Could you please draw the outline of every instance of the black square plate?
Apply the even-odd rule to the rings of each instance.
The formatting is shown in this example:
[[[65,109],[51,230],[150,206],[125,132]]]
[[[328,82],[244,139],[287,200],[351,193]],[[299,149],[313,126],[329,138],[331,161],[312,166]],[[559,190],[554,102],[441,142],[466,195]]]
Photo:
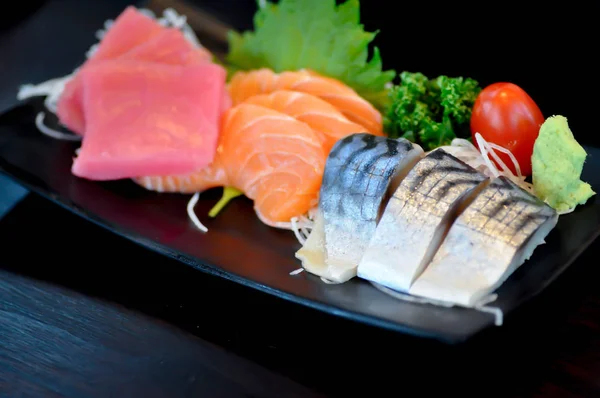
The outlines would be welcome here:
[[[429,337],[449,342],[459,342],[494,324],[494,315],[468,309],[435,307],[431,305],[399,301],[381,292],[365,281],[354,280],[342,285],[327,285],[306,272],[291,276],[290,272],[301,267],[293,253],[300,247],[292,233],[267,227],[257,220],[249,200],[237,198],[215,219],[203,220],[209,229],[208,235],[198,231],[187,218],[186,207],[189,196],[148,192],[129,181],[99,183],[76,178],[69,172],[76,144],[54,140],[39,133],[34,124],[35,115],[42,109],[41,101],[31,101],[14,107],[0,117],[0,170],[35,192],[44,196],[81,216],[139,244],[201,270],[271,294],[276,297],[286,299],[336,315],[405,333]],[[498,290],[498,299],[494,304],[506,314],[543,290],[591,244],[600,232],[600,202],[593,199],[573,213],[561,217],[557,226],[547,238],[547,244],[540,246],[529,261],[517,270]],[[114,18],[123,6],[110,5],[88,17],[98,24],[89,27],[92,22],[70,26],[62,20],[62,36],[88,36],[90,45],[93,41],[93,31],[107,18]],[[600,149],[587,147],[589,154],[583,177],[596,191],[600,191]],[[85,52],[81,40],[77,40],[62,65],[62,74],[69,73],[75,63],[76,55]],[[210,191],[202,195],[196,209],[198,215],[206,214],[218,198],[218,192]],[[22,83],[40,81],[40,69],[22,61]],[[71,45],[69,40],[49,40],[47,44],[65,49]],[[58,24],[48,20],[46,26]],[[27,34],[22,34],[21,40],[26,40]],[[47,12],[47,18],[52,18],[52,13]]]

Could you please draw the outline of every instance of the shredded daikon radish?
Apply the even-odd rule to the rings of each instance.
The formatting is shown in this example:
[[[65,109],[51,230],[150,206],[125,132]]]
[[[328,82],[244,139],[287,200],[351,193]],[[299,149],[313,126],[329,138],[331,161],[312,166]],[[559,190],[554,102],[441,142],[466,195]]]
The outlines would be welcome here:
[[[82,137],[72,134],[66,133],[60,132],[62,131],[55,130],[47,126],[43,123],[45,115],[44,112],[39,112],[36,117],[35,122],[36,126],[41,133],[48,136],[58,140],[75,141],[81,141]]]
[[[163,17],[158,20],[164,20],[168,26],[171,26],[175,28],[180,29],[187,24],[187,17],[184,15],[180,15],[172,8],[166,8],[163,13]]]
[[[191,198],[188,203],[187,206],[187,212],[188,216],[196,227],[202,231],[206,233],[208,230],[197,217],[194,211],[194,208],[197,203],[199,199],[200,193],[196,192]]]
[[[487,164],[489,161],[490,167],[497,170],[487,155],[488,153],[491,154],[496,163],[502,167],[502,171],[497,171],[500,173],[510,179],[522,188],[532,194],[534,194],[534,190],[533,185],[525,181],[526,177],[522,175],[519,163],[511,151],[496,144],[487,142],[481,135],[480,133],[476,133],[475,138],[480,148],[482,148],[482,153]],[[515,176],[510,169],[498,156],[495,151],[499,151],[509,156],[509,157],[512,162],[517,173]]]
[[[138,9],[140,13],[141,13],[145,15],[150,18],[155,19],[156,19],[156,15],[155,14],[152,10],[144,8],[142,8]]]
[[[302,246],[304,245],[309,236],[314,224],[313,220],[315,215],[318,208],[314,208],[310,209],[306,215],[298,217],[293,217],[291,220],[291,228],[296,238]]]
[[[66,84],[71,80],[73,75],[73,74],[62,77],[52,79],[37,85],[27,84],[21,86],[17,94],[17,99],[20,101],[33,97],[42,96],[46,96],[44,103],[45,107],[52,113],[56,114],[57,110],[57,104]]]
[[[255,209],[255,212],[260,221],[269,226],[274,228],[281,229],[289,230],[293,230],[293,229],[291,221],[290,222],[286,222],[272,221],[266,219],[259,211]]]
[[[429,299],[399,292],[374,282],[369,281],[373,286],[382,292],[397,299],[418,304],[428,304],[448,308],[454,307],[455,306],[462,307],[462,306],[447,302]],[[494,316],[495,320],[494,322],[496,326],[501,326],[503,322],[503,313],[500,308],[495,307],[491,307],[484,305],[488,302],[484,302],[472,307],[465,307],[463,308],[468,308],[483,312],[488,313]],[[492,298],[495,300],[496,297]]]
[[[90,47],[86,53],[85,55],[87,60],[88,59],[91,58],[95,53],[97,50],[99,46],[100,45],[96,43],[91,46]]]
[[[474,309],[479,310],[479,311],[492,314],[494,316],[495,322],[494,321],[495,326],[502,326],[503,322],[503,313],[501,309],[497,307],[485,306],[481,306],[483,307],[474,307]]]
[[[489,306],[487,305],[497,300],[498,296],[495,292],[483,298],[477,303],[474,306],[474,308],[487,313],[493,314],[495,317],[495,325],[500,327],[503,323],[503,311],[498,307]]]
[[[187,17],[184,15],[180,15],[172,8],[168,8],[164,10],[162,18],[158,19],[159,23],[163,23],[168,26],[181,30],[185,37],[195,46],[201,48],[203,47],[195,33],[191,27],[187,22]]]
[[[257,210],[255,210],[256,214],[260,221],[269,226],[275,228],[289,230],[293,231],[298,241],[303,245],[310,232],[313,223],[310,217],[315,213],[316,209],[311,209],[307,214],[299,217],[293,217],[290,222],[275,222],[268,220]],[[199,191],[193,195],[188,204],[187,212],[189,217],[197,227],[207,233],[207,228],[202,224],[194,213],[193,208],[197,203],[199,199]]]
[[[100,42],[105,36],[108,31],[114,23],[114,21],[115,20],[109,19],[104,22],[103,28],[96,31],[95,36]]]
[[[312,220],[309,218],[310,212],[306,215],[301,216],[292,218],[289,222],[273,221],[267,220],[259,211],[255,209],[258,219],[265,224],[274,228],[296,231],[300,234],[305,232],[312,227]]]
[[[292,230],[296,238],[302,246],[306,243],[307,236],[305,236],[302,230],[298,226],[298,218],[294,216],[291,220]]]
[[[304,271],[304,268],[300,268],[290,272],[289,275],[293,276],[301,273]]]
[[[525,190],[533,194],[534,192],[533,185],[526,181],[526,176],[522,176],[520,166],[511,151],[496,144],[487,142],[479,133],[475,133],[475,138],[480,149],[479,151],[471,142],[464,139],[454,139],[450,145],[441,147],[441,148],[489,177],[496,178],[502,175],[508,178]],[[517,174],[515,175],[509,167],[501,160],[496,151],[502,152],[508,156],[513,164]],[[494,161],[501,167],[497,168]]]

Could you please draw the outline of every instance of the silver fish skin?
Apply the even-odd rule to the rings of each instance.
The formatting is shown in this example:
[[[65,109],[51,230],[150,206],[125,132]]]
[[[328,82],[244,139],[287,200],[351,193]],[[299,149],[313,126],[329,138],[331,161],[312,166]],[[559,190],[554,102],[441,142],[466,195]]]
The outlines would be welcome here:
[[[486,295],[494,291],[518,267],[529,258],[535,249],[544,239],[557,223],[558,216],[555,210],[505,177],[500,177],[482,190],[474,201],[464,209],[451,228],[446,238],[426,270],[410,289],[411,294],[467,306],[472,306],[485,299]]]
[[[328,275],[320,275],[338,282],[344,281],[356,276],[356,268],[375,230],[383,206],[389,195],[390,185],[394,190],[398,183],[398,179],[403,177],[424,154],[422,148],[405,139],[392,139],[365,133],[357,133],[339,140],[332,149],[326,162],[319,199],[319,204],[324,220],[325,245],[328,270]]]
[[[436,149],[420,160],[404,179],[389,201],[370,243],[358,267],[357,273],[359,277],[402,292],[408,292],[411,285],[425,268],[441,243],[462,203],[469,200],[477,190],[490,181],[485,175],[441,149]]]

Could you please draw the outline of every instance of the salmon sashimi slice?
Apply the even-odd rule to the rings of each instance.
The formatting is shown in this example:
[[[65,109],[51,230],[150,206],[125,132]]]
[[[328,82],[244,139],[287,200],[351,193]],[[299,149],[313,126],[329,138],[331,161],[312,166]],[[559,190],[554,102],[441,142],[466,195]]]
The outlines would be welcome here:
[[[100,43],[96,51],[82,66],[73,78],[66,85],[57,104],[57,115],[61,123],[77,134],[83,135],[85,131],[85,120],[83,108],[83,89],[81,77],[81,72],[87,67],[99,61],[116,58],[126,53],[135,47],[158,35],[166,29],[156,21],[140,12],[134,6],[129,6],[118,16]]]
[[[221,163],[221,157],[217,150],[213,163],[197,172],[182,175],[162,176],[148,176],[133,178],[134,182],[149,190],[158,192],[181,193],[187,194],[192,193],[202,192],[212,188],[226,186],[230,185],[225,169]]]
[[[355,133],[367,132],[367,129],[363,126],[350,121],[339,111],[332,105],[316,96],[307,93],[285,90],[278,90],[268,94],[261,94],[251,97],[244,102],[245,103],[263,106],[286,114],[293,117],[297,120],[305,123],[320,135],[325,153],[329,153],[334,144],[340,139]]]
[[[270,93],[276,90],[287,90],[303,92],[316,96],[336,107],[339,111],[351,121],[363,126],[372,134],[382,135],[382,117],[379,111],[367,101],[358,95],[354,90],[337,80],[323,76],[309,70],[289,71],[278,74],[268,69],[263,68],[258,70],[235,73],[228,86],[229,91],[234,105],[238,104],[258,94]]]
[[[260,106],[249,104],[240,104],[226,114],[223,123],[223,139],[222,143],[223,155],[228,158],[223,160],[232,185],[246,194],[249,198],[254,200],[257,213],[264,219],[275,222],[288,222],[292,217],[302,215],[317,204],[326,156],[319,137],[309,126],[285,114]]]
[[[256,95],[270,93],[278,89],[282,89],[282,87],[278,87],[278,84],[280,76],[271,70],[266,68],[259,69],[247,72],[241,71],[236,72],[231,78],[228,88],[232,101],[233,105],[239,104]]]
[[[133,180],[147,189],[164,192],[181,192],[185,193],[198,192],[217,186],[231,186],[243,192],[249,198],[253,200],[255,209],[260,219],[267,224],[272,225],[289,221],[294,217],[302,216],[318,204],[318,196],[325,164],[326,156],[319,135],[306,124],[297,120],[290,116],[262,106],[244,103],[233,107],[224,114],[220,139],[214,162],[207,168],[196,173],[178,176],[162,177],[144,177]]]

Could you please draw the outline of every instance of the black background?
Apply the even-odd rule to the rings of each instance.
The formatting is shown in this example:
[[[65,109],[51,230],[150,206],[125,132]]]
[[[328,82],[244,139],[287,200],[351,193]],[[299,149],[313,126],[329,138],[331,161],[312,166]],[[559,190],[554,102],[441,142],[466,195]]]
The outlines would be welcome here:
[[[385,67],[398,70],[419,71],[431,77],[441,74],[473,77],[483,86],[499,81],[509,81],[521,86],[537,103],[546,117],[556,114],[566,116],[576,137],[585,144],[600,145],[600,136],[596,134],[595,119],[598,86],[596,82],[598,71],[597,43],[600,38],[597,26],[597,3],[569,2],[536,4],[525,1],[480,2],[454,1],[441,2],[425,1],[362,0],[361,5],[362,21],[368,31],[380,30],[374,44],[380,47]],[[211,11],[239,29],[250,29],[256,2],[252,0],[187,0],[192,3]],[[0,22],[5,30],[18,24],[22,18],[45,2],[41,0],[29,0],[14,3],[12,12],[1,13]],[[81,16],[80,23],[98,23],[91,14]],[[0,69],[8,68],[9,58],[1,60]],[[105,0],[105,3],[121,3],[114,8],[118,10],[125,1]],[[83,41],[87,38],[72,38]]]
[[[600,138],[596,132],[595,119],[598,85],[594,82],[599,70],[597,43],[600,38],[597,24],[598,4],[594,2],[562,2],[555,4],[548,2],[535,4],[530,1],[489,1],[483,2],[449,1],[361,0],[362,21],[368,31],[380,30],[374,44],[380,48],[385,68],[422,72],[431,77],[441,75],[473,77],[483,86],[500,81],[512,82],[523,88],[536,102],[546,117],[556,114],[566,116],[576,137],[583,142],[600,146]],[[196,0],[192,2],[213,10],[241,29],[251,28],[251,16],[255,8],[255,0]]]

